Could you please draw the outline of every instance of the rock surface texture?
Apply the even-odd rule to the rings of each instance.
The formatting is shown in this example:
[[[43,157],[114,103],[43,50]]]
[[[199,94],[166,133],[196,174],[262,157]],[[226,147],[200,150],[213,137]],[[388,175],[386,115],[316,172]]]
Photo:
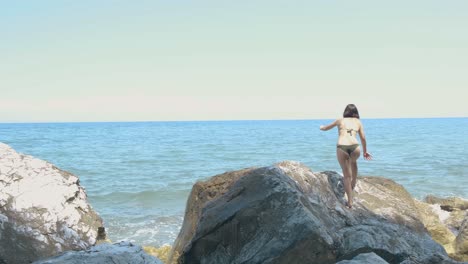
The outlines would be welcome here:
[[[420,202],[417,201],[420,210],[421,218],[427,228],[434,239],[442,245],[443,245],[449,255],[453,258],[460,261],[468,261],[468,201],[457,197],[441,198],[433,196],[428,196],[424,199],[426,203]]]
[[[334,172],[313,173],[310,169],[297,162],[282,162],[270,167],[247,169],[221,174],[195,184],[188,199],[183,226],[169,256],[169,263],[247,263],[251,264],[258,263],[279,264],[320,263],[324,264],[350,260],[363,253],[375,253],[379,257],[389,263],[458,263],[449,258],[443,247],[432,239],[421,221],[414,200],[403,187],[390,180],[377,177],[363,177],[358,180],[353,209],[347,209],[344,204],[344,194],[342,176]]]
[[[111,244],[107,243],[98,245],[82,251],[69,251],[55,257],[34,262],[34,264],[84,264],[82,263],[91,264],[164,264],[156,258],[145,253],[142,247],[134,245],[129,242],[118,242],[120,243]]]
[[[27,155],[19,154],[6,144],[0,143],[0,263],[14,264],[19,263],[28,263],[43,258],[52,256],[67,250],[79,250],[87,248],[95,244],[98,228],[102,226],[102,219],[96,214],[88,203],[85,191],[79,184],[79,179],[70,173],[59,169],[50,163]]]
[[[456,237],[450,229],[442,222],[439,216],[445,212],[438,212],[436,206],[415,200],[415,204],[420,214],[420,219],[434,240],[443,246],[448,254],[454,254],[455,251],[454,246],[454,241]]]

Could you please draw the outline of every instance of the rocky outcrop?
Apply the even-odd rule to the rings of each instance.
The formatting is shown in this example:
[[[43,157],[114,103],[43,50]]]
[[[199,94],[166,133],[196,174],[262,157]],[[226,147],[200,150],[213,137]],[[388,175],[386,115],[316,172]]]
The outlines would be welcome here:
[[[134,245],[129,242],[119,242],[121,243],[110,244],[106,243],[95,246],[83,251],[69,251],[55,257],[44,260],[34,262],[34,264],[61,264],[65,263],[70,264],[113,264],[118,263],[127,264],[163,264],[161,261],[154,257],[149,255],[139,246]]]
[[[450,229],[442,222],[440,218],[440,214],[438,213],[437,208],[432,205],[422,202],[415,200],[415,204],[420,214],[420,219],[434,240],[443,246],[448,254],[455,254],[454,241],[456,237]]]
[[[183,226],[175,242],[169,258],[169,263],[289,263],[334,263],[345,260],[350,260],[363,253],[374,253],[389,263],[457,263],[449,259],[444,249],[430,237],[424,225],[419,219],[419,214],[414,200],[403,187],[390,180],[377,177],[363,177],[358,180],[353,210],[347,209],[344,204],[344,194],[342,177],[335,172],[314,173],[304,165],[294,162],[283,162],[270,167],[253,168],[222,174],[205,181],[199,181],[194,185],[188,200]]]
[[[451,257],[457,260],[464,261],[468,261],[468,244],[467,240],[468,232],[463,224],[468,218],[468,201],[457,197],[441,198],[433,196],[428,196],[423,200],[427,203],[416,201],[421,217],[419,217],[434,239],[443,246]]]
[[[102,220],[95,212],[88,203],[86,194],[77,177],[70,173],[59,169],[50,163],[27,155],[19,154],[7,145],[0,142],[0,263],[28,263],[46,257],[50,257],[66,250],[79,250],[87,248],[95,244],[98,233],[98,228],[102,226]]]

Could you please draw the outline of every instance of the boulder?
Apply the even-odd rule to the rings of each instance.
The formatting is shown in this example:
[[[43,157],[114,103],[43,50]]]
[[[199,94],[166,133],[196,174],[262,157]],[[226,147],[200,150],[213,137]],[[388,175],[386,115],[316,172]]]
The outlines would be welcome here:
[[[69,264],[114,264],[118,263],[125,264],[164,264],[156,258],[145,253],[142,247],[134,245],[129,242],[120,242],[113,244],[106,243],[95,246],[83,251],[68,251],[60,255],[48,259],[36,261],[32,264],[60,264],[64,263]]]
[[[455,252],[454,245],[454,241],[456,237],[453,233],[443,222],[439,216],[445,214],[447,218],[449,213],[439,211],[439,208],[429,204],[415,200],[415,204],[418,211],[420,215],[420,219],[434,240],[443,246],[449,255],[453,255]]]
[[[252,168],[221,174],[195,184],[188,199],[183,225],[169,256],[169,263],[289,263],[335,263],[339,261],[352,259],[360,254],[373,252],[388,263],[429,263],[434,259],[451,262],[442,246],[432,239],[421,221],[413,199],[403,187],[388,179],[377,177],[363,177],[358,180],[353,209],[345,208],[342,176],[335,172],[328,172],[313,173],[308,167],[296,162],[282,162],[270,167]]]
[[[468,208],[468,201],[464,199],[458,197],[454,197],[442,198],[431,195],[429,195],[425,197],[424,201],[427,203],[432,204],[436,204],[440,205],[441,208],[446,211],[461,210],[467,210]]]
[[[95,244],[98,233],[98,228],[102,226],[102,220],[87,202],[87,196],[84,189],[79,183],[79,179],[71,173],[61,170],[50,163],[30,156],[18,153],[6,144],[0,143],[0,262],[12,264],[19,263],[29,263],[38,259],[55,255],[66,250],[79,250],[87,248]]]
[[[468,261],[468,247],[467,236],[468,232],[463,224],[468,217],[468,201],[457,197],[441,198],[430,195],[423,200],[428,203],[415,201],[418,206],[422,221],[434,239],[442,245],[443,245],[450,257],[457,260]]]
[[[362,253],[364,254],[360,254],[352,259],[353,260],[345,260],[337,262],[336,264],[388,264],[388,262],[387,262],[374,253]]]
[[[427,203],[431,205],[432,210],[438,215],[441,222],[449,229],[450,229],[455,236],[458,235],[460,229],[463,222],[465,218],[468,214],[468,201],[464,199],[458,197],[440,198],[435,196],[429,195],[423,200]]]

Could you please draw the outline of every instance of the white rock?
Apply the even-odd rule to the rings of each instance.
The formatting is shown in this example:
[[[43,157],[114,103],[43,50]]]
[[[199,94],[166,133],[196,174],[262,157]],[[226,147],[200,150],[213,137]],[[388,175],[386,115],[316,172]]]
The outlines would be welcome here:
[[[50,163],[30,156],[18,153],[6,144],[0,143],[0,263],[29,263],[38,259],[55,255],[65,250],[79,250],[92,246],[96,240],[98,227],[102,227],[102,219],[96,214],[88,203],[84,188],[79,185],[79,180],[75,175],[59,169]]]

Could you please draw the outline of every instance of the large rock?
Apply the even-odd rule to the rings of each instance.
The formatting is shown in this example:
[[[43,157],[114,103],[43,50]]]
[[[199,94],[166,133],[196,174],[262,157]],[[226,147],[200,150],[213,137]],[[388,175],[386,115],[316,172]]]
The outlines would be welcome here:
[[[55,257],[44,260],[34,262],[34,264],[84,264],[82,263],[91,264],[163,264],[161,261],[154,257],[149,255],[140,247],[128,242],[121,242],[113,244],[102,244],[95,246],[83,251],[69,251]]]
[[[95,244],[98,233],[98,228],[102,226],[102,219],[96,214],[88,203],[86,194],[77,177],[56,167],[48,162],[26,155],[20,154],[7,145],[0,142],[0,263],[29,263],[35,260],[55,255],[66,250],[79,250],[84,249]]]
[[[447,257],[445,250],[431,238],[421,221],[413,199],[403,187],[390,180],[377,177],[365,177],[358,180],[354,208],[350,210],[345,207],[342,177],[335,172],[314,173],[305,166],[295,162],[283,162],[271,167],[246,169],[215,176],[206,181],[199,181],[194,185],[188,200],[183,226],[169,257],[169,263],[289,263],[335,263],[342,260],[350,260],[360,254],[373,252],[389,263],[430,263],[434,259],[449,263],[456,263]]]

